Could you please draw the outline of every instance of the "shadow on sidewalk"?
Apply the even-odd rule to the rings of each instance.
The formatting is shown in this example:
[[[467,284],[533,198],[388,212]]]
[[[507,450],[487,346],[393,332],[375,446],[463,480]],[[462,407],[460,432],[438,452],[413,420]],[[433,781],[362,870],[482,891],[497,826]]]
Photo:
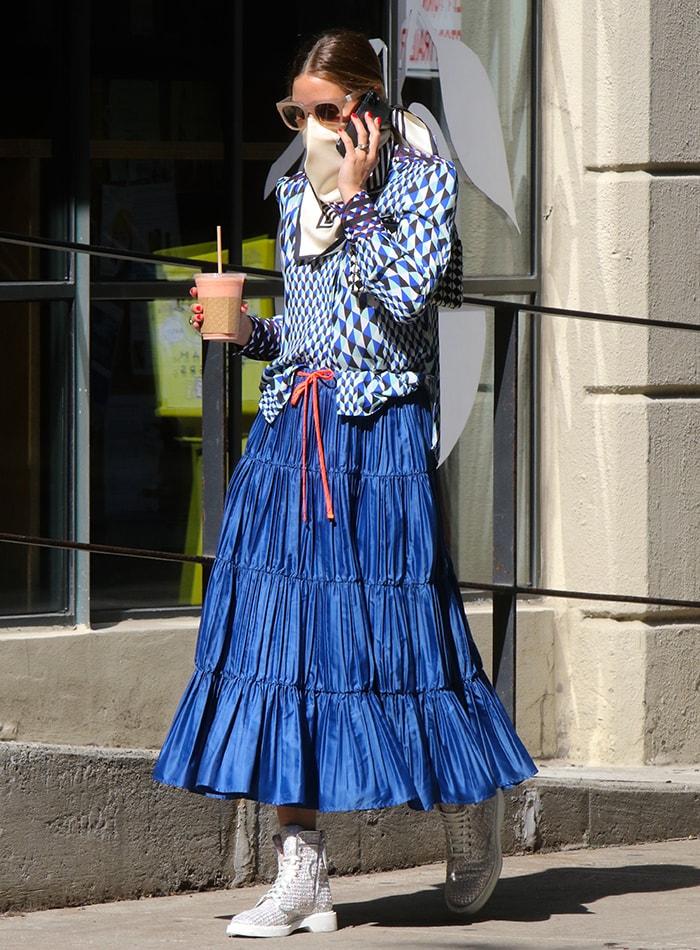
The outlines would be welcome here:
[[[684,865],[660,864],[656,865],[635,865],[609,868],[593,867],[565,867],[501,879],[490,901],[477,916],[463,918],[449,912],[444,905],[442,883],[430,889],[353,903],[335,904],[340,927],[357,926],[370,923],[387,928],[451,926],[484,920],[527,922],[546,921],[552,916],[589,913],[588,906],[604,898],[636,893],[657,893],[700,886],[700,869]],[[658,914],[658,903],[655,910],[650,911]]]

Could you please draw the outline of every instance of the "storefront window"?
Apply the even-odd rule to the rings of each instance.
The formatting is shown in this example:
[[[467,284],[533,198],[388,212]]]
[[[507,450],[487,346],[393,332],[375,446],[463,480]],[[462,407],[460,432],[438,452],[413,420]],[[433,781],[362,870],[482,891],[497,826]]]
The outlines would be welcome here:
[[[396,89],[397,58],[412,11],[440,15],[483,64],[495,91],[519,228],[464,175],[460,191],[459,222],[465,250],[465,276],[495,278],[529,275],[533,268],[530,210],[532,181],[530,4],[525,0],[451,3],[362,1],[332,9],[317,2],[271,11],[260,4],[211,3],[205,13],[220,28],[208,31],[205,51],[193,25],[191,4],[141,0],[129,4],[45,1],[17,8],[14,38],[1,65],[5,105],[0,140],[2,232],[0,243],[0,315],[12,356],[1,383],[5,406],[12,406],[1,468],[0,538],[0,613],[11,617],[53,615],[71,620],[81,597],[94,616],[156,609],[193,610],[201,601],[202,567],[146,554],[196,555],[202,551],[202,344],[187,323],[193,269],[161,258],[212,259],[217,225],[222,227],[226,261],[274,270],[278,208],[267,176],[290,140],[274,106],[286,94],[287,70],[301,39],[342,22],[388,44],[388,72],[394,101],[423,103],[446,129],[439,72],[429,50],[423,63],[406,64],[406,81]],[[483,363],[474,410],[443,471],[460,576],[487,577],[489,558],[491,371],[488,358]],[[228,410],[240,416],[243,441],[256,407],[261,364],[236,360],[240,391]],[[279,298],[261,297],[248,293],[255,312],[270,316],[280,305]],[[96,546],[87,571],[76,571],[76,543]],[[234,51],[245,51],[245,68],[234,69]],[[68,542],[64,550],[31,539]]]
[[[529,0],[492,0],[488,2],[434,3],[430,0],[405,0],[403,15],[404,81],[401,94],[405,105],[419,103],[438,119],[451,155],[461,173],[458,223],[463,245],[466,278],[493,278],[493,291],[488,294],[527,304],[527,296],[506,294],[507,280],[529,275],[534,268],[531,211],[533,180],[532,115],[532,14]],[[462,312],[463,325],[450,331],[450,344],[466,354],[453,371],[465,375],[463,388],[443,409],[465,427],[440,469],[452,551],[459,577],[475,583],[491,582],[494,378],[492,361],[494,317],[490,306],[481,311],[476,307]],[[531,336],[528,321],[522,320],[520,347],[519,489],[521,521],[519,528],[522,576],[527,576],[531,509],[529,502],[531,437]],[[460,156],[456,146],[460,124],[470,141],[481,139],[475,166],[470,152]],[[445,86],[462,83],[456,115],[447,113],[444,98],[455,90]],[[487,137],[491,103],[502,139],[498,144]],[[449,49],[437,45],[444,36],[468,47],[448,60]],[[484,163],[491,161],[496,168],[504,161],[507,179],[484,175]],[[501,199],[505,190],[512,199],[510,214],[492,198],[494,193]],[[480,68],[488,79],[488,97],[479,83]],[[472,352],[475,347],[484,355],[476,371]],[[455,388],[443,377],[443,390]],[[492,196],[484,192],[487,182],[493,189]],[[499,292],[497,278],[505,279]]]
[[[472,188],[462,188],[460,211],[460,228],[465,237],[465,269],[470,276],[496,276],[530,274],[534,267],[531,213],[533,180],[532,169],[533,153],[531,137],[532,125],[532,47],[531,4],[528,0],[490,0],[490,3],[462,3],[462,36],[484,65],[494,90],[504,142],[507,167],[510,174],[517,228],[503,210]]]
[[[533,268],[531,231],[532,169],[532,17],[530,0],[489,0],[485,2],[434,2],[430,0],[404,0],[403,42],[405,79],[401,95],[406,106],[416,101],[426,107],[438,120],[461,174],[459,226],[464,245],[465,275],[471,277],[504,277],[530,274]],[[509,187],[513,201],[512,216],[497,201]],[[467,48],[456,54],[448,45],[436,48],[433,37],[438,44],[443,37]],[[497,148],[493,138],[493,126],[497,121],[503,145]],[[504,158],[506,183],[499,179],[500,163]],[[488,78],[490,89],[480,81],[481,69]],[[459,131],[467,144],[460,156]],[[497,185],[490,194],[483,189],[486,182]],[[447,108],[447,98],[455,103],[451,111]]]
[[[26,303],[0,302],[0,321],[3,328],[3,347],[6,355],[5,370],[0,376],[0,400],[3,406],[3,449],[0,467],[0,523],[2,532],[19,536],[60,540],[68,536],[70,515],[69,474],[71,466],[69,421],[70,413],[70,310],[65,302]],[[0,614],[32,615],[66,611],[68,607],[68,559],[63,551],[30,544],[0,543]]]

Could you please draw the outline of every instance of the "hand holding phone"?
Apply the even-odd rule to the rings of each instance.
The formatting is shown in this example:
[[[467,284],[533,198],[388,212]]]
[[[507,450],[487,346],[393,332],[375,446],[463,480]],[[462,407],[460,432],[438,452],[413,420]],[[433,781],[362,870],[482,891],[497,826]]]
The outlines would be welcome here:
[[[364,116],[368,111],[375,120],[378,116],[383,124],[390,118],[391,112],[388,102],[380,97],[376,92],[372,90],[366,94],[355,111],[355,115],[364,122]],[[351,117],[344,130],[346,132],[355,146],[357,145],[357,131],[354,123]],[[343,141],[339,139],[335,146],[341,156],[345,156],[346,149]]]

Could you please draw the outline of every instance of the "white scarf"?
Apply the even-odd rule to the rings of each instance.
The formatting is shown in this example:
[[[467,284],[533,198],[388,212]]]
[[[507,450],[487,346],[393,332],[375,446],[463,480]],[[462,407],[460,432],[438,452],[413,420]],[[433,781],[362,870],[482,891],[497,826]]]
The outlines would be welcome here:
[[[345,240],[339,212],[343,200],[338,187],[338,176],[343,160],[336,148],[338,133],[323,126],[310,114],[302,134],[306,150],[304,169],[308,183],[303,193],[297,230],[295,255],[298,262],[308,262],[336,250]],[[427,126],[415,116],[401,109],[392,109],[391,128],[382,129],[380,140],[380,161],[367,183],[367,191],[371,194],[381,189],[385,182],[390,162],[392,147],[392,133],[412,147],[427,154],[435,154],[435,143]]]
[[[304,169],[308,182],[302,198],[297,239],[296,256],[298,261],[307,261],[333,251],[344,240],[340,217],[333,206],[344,203],[338,187],[338,174],[344,158],[336,150],[337,133],[323,126],[313,116],[309,116],[302,134],[306,150]]]

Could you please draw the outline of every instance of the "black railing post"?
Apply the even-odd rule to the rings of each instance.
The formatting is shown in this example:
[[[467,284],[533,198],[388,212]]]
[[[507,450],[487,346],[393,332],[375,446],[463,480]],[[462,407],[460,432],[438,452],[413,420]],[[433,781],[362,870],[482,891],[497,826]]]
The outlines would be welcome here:
[[[221,529],[224,502],[230,474],[240,454],[241,368],[229,345],[222,342],[203,342],[202,384],[202,554],[211,558],[215,555]],[[222,224],[224,245],[229,251],[229,264],[240,263],[242,244],[242,145],[244,137],[242,128],[243,74],[243,4],[235,3],[227,6],[224,27],[233,45],[230,61],[226,63],[222,81],[226,90],[225,100],[230,111],[226,126],[231,131],[225,143],[225,165],[228,183],[228,201]],[[205,561],[202,578],[203,596],[206,589],[212,564]]]
[[[498,693],[512,721],[515,722],[516,685],[517,583],[517,416],[518,336],[519,312],[515,305],[500,304],[494,308],[494,397],[493,420],[493,584],[510,586],[508,591],[494,591],[492,608],[493,668],[492,677]]]
[[[226,353],[227,343],[203,341],[202,381],[202,554],[206,557],[214,557],[221,529],[222,505],[227,483],[227,447],[228,438]],[[203,590],[206,589],[210,567],[209,562],[203,564]]]
[[[233,3],[229,8],[228,18],[235,48],[233,55],[226,67],[229,74],[229,101],[230,117],[228,125],[233,132],[228,143],[230,173],[228,226],[229,230],[229,263],[243,262],[243,241],[244,231],[242,211],[244,204],[243,144],[246,138],[243,126],[243,113],[244,93],[253,88],[255,82],[250,69],[244,69],[245,56],[243,43],[244,31],[243,3]],[[241,457],[242,432],[242,371],[241,360],[232,347],[227,347],[228,401],[228,425],[227,468],[229,477]],[[251,295],[251,284],[244,287],[244,297]]]

